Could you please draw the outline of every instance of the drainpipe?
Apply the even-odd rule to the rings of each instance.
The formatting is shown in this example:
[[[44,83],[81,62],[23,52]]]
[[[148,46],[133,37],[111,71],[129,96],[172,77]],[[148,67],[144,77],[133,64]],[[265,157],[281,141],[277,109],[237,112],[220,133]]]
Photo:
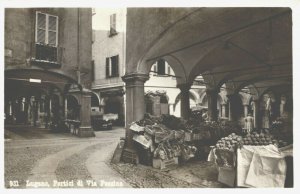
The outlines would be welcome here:
[[[80,8],[77,8],[78,23],[77,28],[78,28],[77,31],[77,72],[78,84],[81,84],[81,76],[80,63],[79,59],[80,60],[79,52],[80,44]]]

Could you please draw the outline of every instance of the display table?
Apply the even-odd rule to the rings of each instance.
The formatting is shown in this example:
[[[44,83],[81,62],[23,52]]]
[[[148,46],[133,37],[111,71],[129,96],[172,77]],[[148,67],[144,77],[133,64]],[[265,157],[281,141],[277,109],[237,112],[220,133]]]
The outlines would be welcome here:
[[[236,151],[236,165],[227,165],[220,166],[220,162],[216,161],[221,158],[216,153],[216,148],[211,149],[208,160],[211,161],[215,161],[219,167],[219,174],[218,181],[232,187],[257,187],[261,188],[272,187],[284,187],[286,179],[287,171],[287,166],[285,158],[287,156],[292,156],[293,150],[293,146],[288,146],[283,149],[279,149],[273,145],[269,145],[265,146],[244,146]]]

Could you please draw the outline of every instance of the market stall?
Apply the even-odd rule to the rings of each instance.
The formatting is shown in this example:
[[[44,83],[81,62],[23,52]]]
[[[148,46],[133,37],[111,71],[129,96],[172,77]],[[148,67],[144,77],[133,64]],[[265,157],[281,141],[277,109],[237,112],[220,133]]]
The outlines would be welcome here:
[[[192,119],[186,120],[170,115],[153,116],[149,114],[145,114],[144,119],[134,122],[130,126],[130,128],[134,133],[133,139],[139,156],[139,163],[163,169],[171,165],[183,164],[193,158],[196,159],[206,159],[210,150],[210,146],[215,144],[218,139],[234,131],[241,131],[238,126],[227,122],[202,122],[197,119]]]
[[[227,137],[222,138],[217,142],[215,146],[212,146],[208,159],[210,161],[214,161],[218,167],[219,171],[218,181],[223,183],[231,187],[283,187],[287,186],[286,181],[290,176],[287,170],[289,164],[286,161],[286,156],[293,156],[293,146],[287,142],[273,135],[266,129],[264,134],[261,129],[260,133],[255,132],[241,136],[239,136],[233,133]]]

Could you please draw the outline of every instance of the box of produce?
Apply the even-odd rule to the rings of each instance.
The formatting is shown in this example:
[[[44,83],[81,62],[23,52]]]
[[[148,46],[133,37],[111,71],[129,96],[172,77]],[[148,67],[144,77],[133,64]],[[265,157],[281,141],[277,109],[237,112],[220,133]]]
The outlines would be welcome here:
[[[175,139],[184,139],[185,133],[183,130],[177,130],[179,131],[175,131],[174,136],[175,134]]]
[[[218,176],[218,181],[222,183],[231,187],[234,187],[235,186],[236,174],[236,170],[231,168],[221,167],[219,167],[218,170],[219,171]]]
[[[133,136],[133,139],[134,141],[139,143],[145,147],[146,148],[150,148],[151,144],[152,146],[152,141],[151,139],[147,139],[145,136],[136,134]]]
[[[184,141],[189,142],[193,140],[193,133],[192,132],[186,131],[184,135]]]
[[[243,138],[241,136],[237,135],[234,133],[233,133],[229,135],[229,136],[221,138],[221,139],[217,141],[216,148],[217,149],[221,149],[228,150],[232,152],[235,152],[237,148],[242,146],[243,144]]]
[[[144,127],[143,126],[139,126],[137,123],[133,122],[130,126],[129,129],[130,127],[130,131],[131,130],[138,133],[140,132],[144,132]]]
[[[153,167],[159,169],[163,169],[168,168],[175,165],[178,165],[178,157],[174,157],[170,159],[163,160],[159,158],[154,158],[153,161]]]

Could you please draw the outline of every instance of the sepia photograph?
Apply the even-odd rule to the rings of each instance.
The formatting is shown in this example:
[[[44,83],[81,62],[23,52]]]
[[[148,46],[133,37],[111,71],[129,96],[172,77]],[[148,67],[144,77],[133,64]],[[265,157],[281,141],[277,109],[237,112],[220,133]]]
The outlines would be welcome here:
[[[1,103],[4,111],[3,132],[3,155],[4,190],[33,189],[172,188],[216,188],[294,188],[294,158],[293,143],[294,137],[293,66],[294,10],[289,6],[245,6],[241,7],[203,6],[135,6],[101,7],[101,3],[90,7],[50,7],[41,5],[31,7],[4,6],[3,11],[4,52],[3,61],[3,98]]]

